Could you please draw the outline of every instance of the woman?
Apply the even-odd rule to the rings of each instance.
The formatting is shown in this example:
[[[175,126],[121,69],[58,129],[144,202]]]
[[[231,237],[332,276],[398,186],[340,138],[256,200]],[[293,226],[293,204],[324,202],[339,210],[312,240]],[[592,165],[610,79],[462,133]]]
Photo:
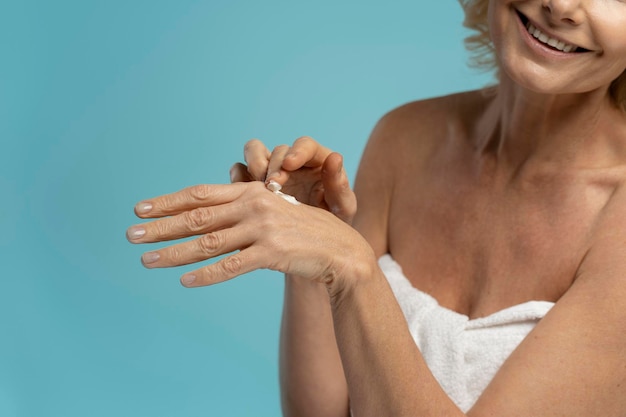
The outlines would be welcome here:
[[[200,238],[143,255],[147,267],[164,267],[195,262],[234,251],[238,252],[181,278],[183,285],[191,287],[214,284],[262,267],[287,273],[281,344],[281,378],[285,415],[346,416],[440,416],[626,416],[626,152],[626,2],[618,0],[465,0],[466,24],[480,32],[469,44],[494,51],[499,71],[499,86],[405,105],[386,115],[376,127],[363,155],[353,194],[342,169],[342,157],[306,137],[270,152],[255,140],[245,146],[246,165],[236,165],[231,172],[235,184],[194,187],[139,203],[135,210],[140,217],[158,220],[128,229],[131,242],[146,243],[200,234]],[[305,204],[293,205],[268,191],[261,181],[273,181]]]

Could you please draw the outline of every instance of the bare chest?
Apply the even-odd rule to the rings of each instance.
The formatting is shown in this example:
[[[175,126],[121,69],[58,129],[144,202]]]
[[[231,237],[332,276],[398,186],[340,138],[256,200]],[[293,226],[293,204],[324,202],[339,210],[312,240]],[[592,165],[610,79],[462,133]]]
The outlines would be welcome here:
[[[510,306],[533,300],[557,301],[573,283],[579,265],[589,247],[595,222],[609,198],[612,189],[584,179],[558,179],[551,183],[533,184],[521,187],[484,183],[462,173],[447,172],[419,182],[407,182],[393,195],[389,226],[389,250],[413,285],[435,297],[441,305],[472,317],[481,317]]]

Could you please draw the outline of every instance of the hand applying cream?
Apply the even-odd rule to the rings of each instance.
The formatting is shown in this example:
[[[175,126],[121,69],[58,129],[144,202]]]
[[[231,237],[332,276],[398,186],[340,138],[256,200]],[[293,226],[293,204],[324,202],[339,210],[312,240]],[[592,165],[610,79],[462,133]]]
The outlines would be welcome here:
[[[275,181],[271,180],[266,186],[267,188],[275,194],[281,197],[290,203],[295,205],[299,205],[301,203],[296,200],[296,198],[290,195],[283,193],[280,191],[281,187],[281,185]]]

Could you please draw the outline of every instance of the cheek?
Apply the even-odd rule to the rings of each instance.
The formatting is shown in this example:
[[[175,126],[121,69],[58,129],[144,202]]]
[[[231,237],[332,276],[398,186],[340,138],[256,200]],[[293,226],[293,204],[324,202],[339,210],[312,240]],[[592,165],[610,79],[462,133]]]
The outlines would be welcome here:
[[[620,36],[621,42],[619,45],[615,45],[616,54],[618,58],[618,60],[622,63],[621,65],[622,69],[626,68],[626,31]]]
[[[606,40],[603,44],[604,52],[604,59],[608,68],[620,75],[626,68],[626,18],[623,27],[616,27],[611,31],[607,31],[602,38]]]
[[[593,22],[593,29],[594,35],[599,42],[607,57],[613,60],[618,60],[622,59],[622,62],[626,62],[626,2],[618,1],[611,1],[613,2],[602,3],[604,7],[599,6],[595,9],[595,13],[590,15],[590,21]]]

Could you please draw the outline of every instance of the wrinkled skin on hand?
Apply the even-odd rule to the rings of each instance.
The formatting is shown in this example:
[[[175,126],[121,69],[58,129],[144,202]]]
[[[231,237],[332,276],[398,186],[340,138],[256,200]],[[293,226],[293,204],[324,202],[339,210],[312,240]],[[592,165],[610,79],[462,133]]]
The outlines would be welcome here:
[[[128,241],[138,244],[169,241],[196,236],[196,238],[145,253],[142,257],[143,264],[149,268],[171,267],[199,262],[235,252],[226,257],[183,276],[180,281],[187,287],[205,286],[221,282],[257,269],[270,269],[326,284],[331,293],[344,289],[351,279],[370,273],[376,266],[376,259],[370,246],[356,230],[326,210],[306,205],[293,205],[266,189],[263,183],[255,181],[243,183],[193,186],[174,193],[145,200],[136,205],[135,210],[138,217],[152,221],[130,227],[127,231]]]
[[[309,137],[301,137],[295,141],[292,146],[282,145],[278,146],[271,151],[260,141],[255,139],[248,142],[244,148],[244,154],[245,164],[237,163],[231,169],[231,182],[262,181],[266,183],[272,180],[280,184],[284,193],[294,196],[300,202],[330,211],[345,222],[350,224],[356,212],[356,197],[351,189],[346,173],[343,167],[343,156],[322,146]]]

